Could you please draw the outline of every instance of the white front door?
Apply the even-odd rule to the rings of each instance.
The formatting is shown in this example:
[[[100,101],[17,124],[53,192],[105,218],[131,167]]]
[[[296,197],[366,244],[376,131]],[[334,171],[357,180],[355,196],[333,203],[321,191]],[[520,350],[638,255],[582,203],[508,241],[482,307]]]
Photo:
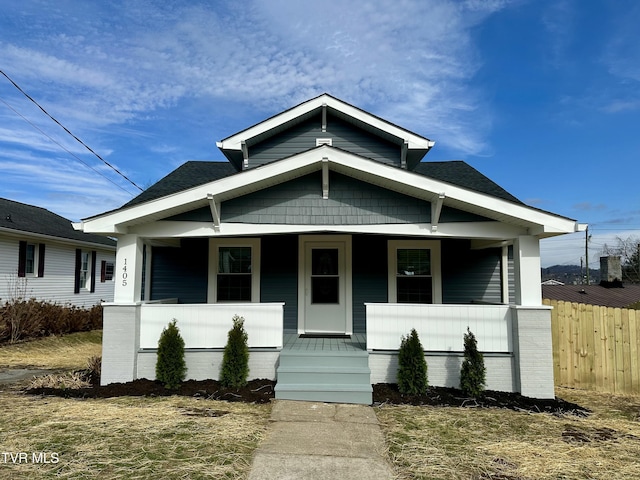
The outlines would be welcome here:
[[[299,328],[301,333],[351,334],[351,315],[350,260],[350,236],[313,236],[301,238],[301,278],[299,282],[302,289]]]

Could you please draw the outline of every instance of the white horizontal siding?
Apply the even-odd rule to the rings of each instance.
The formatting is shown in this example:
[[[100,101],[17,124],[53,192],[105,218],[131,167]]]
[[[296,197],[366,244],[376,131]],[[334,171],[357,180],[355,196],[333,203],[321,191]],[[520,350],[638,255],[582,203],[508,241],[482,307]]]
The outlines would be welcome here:
[[[283,340],[283,303],[214,304],[154,304],[141,304],[140,331],[140,348],[145,349],[157,348],[159,338],[163,330],[173,319],[177,319],[177,325],[185,342],[185,348],[223,348],[227,342],[227,335],[232,326],[232,319],[236,314],[245,318],[244,327],[248,335],[248,345],[252,348],[282,348]]]
[[[478,350],[485,352],[513,352],[511,331],[512,327],[510,307],[501,305],[457,305],[439,304],[435,305],[413,304],[366,304],[367,338],[367,350],[398,350],[402,336],[406,336],[415,328],[425,351],[452,352],[460,352],[464,350],[464,336],[468,327],[475,336],[478,343]]]
[[[84,251],[97,251],[96,269],[94,273],[96,277],[95,292],[91,293],[88,289],[81,289],[79,294],[74,294],[75,270],[75,246],[61,243],[24,238],[22,239],[36,244],[45,243],[45,265],[43,277],[27,276],[20,279],[21,283],[20,294],[26,298],[35,298],[42,301],[48,301],[60,304],[70,304],[81,307],[91,307],[104,301],[109,302],[113,301],[114,289],[114,281],[100,282],[100,266],[102,260],[115,263],[115,252],[84,246]],[[1,237],[0,242],[0,299],[4,301],[9,300],[16,296],[15,287],[17,281],[19,238],[15,237]]]

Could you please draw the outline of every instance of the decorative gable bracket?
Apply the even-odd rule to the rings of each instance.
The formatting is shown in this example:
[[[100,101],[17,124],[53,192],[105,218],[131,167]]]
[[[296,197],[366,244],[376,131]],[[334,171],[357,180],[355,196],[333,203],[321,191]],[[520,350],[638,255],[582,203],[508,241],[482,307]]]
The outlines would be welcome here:
[[[445,193],[440,193],[437,198],[431,202],[431,229],[434,233],[437,231],[441,213],[442,208],[445,197]]]
[[[215,232],[220,230],[220,213],[219,204],[216,202],[213,194],[208,193],[207,196],[213,220]]]
[[[329,160],[327,157],[323,157],[322,160],[322,199],[329,199]]]

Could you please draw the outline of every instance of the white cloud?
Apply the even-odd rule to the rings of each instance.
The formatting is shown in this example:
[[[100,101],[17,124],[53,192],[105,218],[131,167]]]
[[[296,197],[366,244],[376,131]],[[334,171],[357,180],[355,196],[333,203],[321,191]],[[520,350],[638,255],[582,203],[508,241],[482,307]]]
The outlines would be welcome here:
[[[355,4],[335,0],[296,2],[285,0],[256,1],[238,5],[234,3],[202,4],[173,4],[168,8],[141,1],[82,9],[72,17],[52,6],[57,21],[24,47],[6,40],[1,46],[0,60],[9,72],[16,70],[29,86],[37,81],[49,83],[46,100],[71,126],[83,124],[101,125],[120,124],[152,114],[156,109],[173,107],[189,96],[209,103],[221,99],[251,104],[269,114],[326,91],[390,119],[440,141],[465,154],[478,154],[486,147],[483,138],[491,122],[476,91],[469,85],[481,62],[470,40],[469,28],[507,3],[502,1],[469,1],[463,4],[452,1],[383,1]],[[111,18],[117,10],[119,17],[101,22],[95,18]]]
[[[227,111],[249,111],[257,121],[325,91],[436,141],[463,156],[487,151],[485,137],[491,125],[491,110],[484,105],[481,92],[471,85],[482,60],[472,41],[471,29],[512,2],[500,0],[424,0],[380,0],[355,4],[337,0],[296,2],[287,0],[256,0],[245,2],[157,2],[150,0],[81,3],[61,1],[36,4],[27,2],[0,21],[5,27],[0,45],[0,66],[66,127],[108,160],[121,163],[144,178],[158,178],[179,161],[166,155],[176,151],[177,138],[152,136],[146,128],[156,117],[175,118],[180,127],[197,124],[203,111],[215,116],[221,103]],[[15,118],[0,126],[0,143],[7,147],[0,154],[1,188],[29,185],[22,189],[12,188],[17,200],[30,202],[21,195],[29,189],[32,195],[45,195],[60,209],[55,212],[76,219],[118,206],[132,197],[83,167],[38,132]],[[89,155],[79,144],[53,126],[10,85],[4,84],[0,93],[8,93],[29,119],[40,118],[37,124],[76,155]],[[143,163],[137,153],[150,157],[155,153],[163,154],[163,165]],[[123,152],[118,136],[137,150]],[[94,157],[87,162],[105,169]],[[104,174],[123,182],[110,171]],[[118,158],[107,158],[115,150]]]

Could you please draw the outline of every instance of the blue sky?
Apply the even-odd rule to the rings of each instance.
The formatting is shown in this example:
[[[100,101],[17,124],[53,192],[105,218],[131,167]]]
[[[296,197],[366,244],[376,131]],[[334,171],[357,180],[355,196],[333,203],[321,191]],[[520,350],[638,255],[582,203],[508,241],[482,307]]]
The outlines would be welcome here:
[[[138,185],[146,188],[188,160],[223,160],[215,142],[324,91],[437,142],[425,160],[464,160],[527,204],[590,224],[589,263],[594,266],[605,244],[614,246],[616,237],[640,237],[640,3],[634,0],[450,0],[402,0],[347,2],[340,0],[167,1],[129,0],[103,2],[0,0],[0,68],[50,113],[103,158]],[[75,221],[118,207],[140,192],[69,136],[23,96],[10,82],[0,75],[0,196],[44,207]],[[542,241],[542,265],[578,264],[585,253],[585,233]]]

